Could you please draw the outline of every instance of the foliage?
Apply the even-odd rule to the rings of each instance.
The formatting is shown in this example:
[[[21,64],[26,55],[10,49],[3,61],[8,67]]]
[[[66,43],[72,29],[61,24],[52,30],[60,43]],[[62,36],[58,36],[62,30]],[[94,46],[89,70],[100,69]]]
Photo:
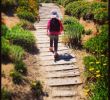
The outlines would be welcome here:
[[[64,34],[63,39],[62,39],[65,44],[65,42],[69,44],[68,45],[73,47],[76,46],[80,45],[81,40],[80,42],[81,36],[82,35],[84,31],[84,27],[80,24],[76,18],[69,17],[71,18],[66,18],[64,21]]]
[[[2,36],[5,36],[6,33],[10,31],[9,30],[8,27],[4,24],[1,25],[1,30]]]
[[[34,25],[30,22],[26,20],[21,20],[21,22],[17,25],[20,25],[23,29],[30,30],[35,30],[35,29]]]
[[[36,19],[33,13],[28,11],[27,10],[22,8],[22,6],[20,9],[20,6],[17,10],[17,14],[19,18],[27,20],[31,22],[35,22],[36,20]]]
[[[89,35],[92,33],[92,30],[90,29],[87,30],[86,29],[84,34]]]
[[[38,97],[41,95],[42,95],[43,91],[43,89],[42,85],[40,81],[35,81],[37,82],[32,82],[31,84],[31,88],[35,95]]]
[[[13,60],[15,62],[23,59],[24,53],[23,47],[22,49],[20,46],[15,45],[11,45],[10,52],[10,56],[11,60]]]
[[[92,20],[96,20],[96,21],[100,19],[101,20],[105,22],[108,20],[107,9],[107,3],[105,2],[94,2],[96,1],[89,3],[91,2],[80,1],[76,1],[72,3],[69,3],[66,7],[65,13],[69,15],[73,16],[77,18],[83,17],[84,20],[89,20],[87,19]]]
[[[11,92],[7,90],[3,87],[2,86],[1,92],[2,96],[1,94],[1,100],[11,100]]]
[[[19,72],[20,73],[25,75],[27,72],[27,68],[24,62],[20,60],[18,61],[16,61],[15,66],[15,70]]]
[[[100,56],[99,54],[97,59],[95,56],[86,56],[84,59],[84,63],[86,68],[86,72],[87,76],[86,75],[87,79],[87,85],[85,86],[88,86],[88,90],[90,91],[87,92],[88,96],[92,99],[90,100],[98,100],[96,99],[101,100],[101,99],[105,100],[109,100],[107,99],[108,93],[108,81],[107,77],[108,67],[107,68],[108,64],[108,59],[105,55],[101,54]]]
[[[68,4],[73,2],[74,1],[81,1],[79,0],[65,0],[63,1],[63,5],[65,8],[67,4],[68,6]]]
[[[13,44],[18,45],[23,47],[24,49],[30,51],[28,50],[32,50],[35,45],[35,37],[34,36],[30,31],[26,30],[25,30],[18,25],[14,26],[11,30],[11,34],[7,34],[7,37],[8,39],[13,41]]]
[[[108,21],[108,13],[107,9],[103,8],[98,8],[100,9],[96,9],[94,12],[94,18],[97,22],[98,20],[98,23],[102,23],[100,22],[104,23]]]
[[[9,57],[9,53],[10,49],[11,48],[8,40],[3,37],[1,37],[1,55],[4,56]]]
[[[38,16],[38,1],[36,0],[31,0],[23,1],[25,0],[20,0],[18,1],[19,7],[17,8],[17,12],[18,18],[19,16],[22,20],[23,19],[27,20],[31,22],[35,22],[36,20],[36,16]]]
[[[17,84],[21,84],[23,79],[22,75],[18,72],[14,70],[13,69],[10,73],[10,77],[11,76],[14,83]]]
[[[85,41],[84,47],[91,52],[102,53],[104,53],[108,51],[108,25],[105,25],[101,27],[100,30],[100,34],[92,38],[86,42]]]

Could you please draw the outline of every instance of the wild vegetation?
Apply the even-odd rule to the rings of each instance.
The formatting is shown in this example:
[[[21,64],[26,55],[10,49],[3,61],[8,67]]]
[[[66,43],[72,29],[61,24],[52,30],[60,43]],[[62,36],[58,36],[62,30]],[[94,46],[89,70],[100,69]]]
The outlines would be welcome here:
[[[82,45],[83,48],[81,49],[84,49],[92,55],[88,56],[85,56],[84,58],[84,62],[85,68],[84,75],[86,78],[84,89],[85,94],[88,100],[108,100],[108,78],[107,80],[108,72],[108,24],[107,26],[108,20],[108,14],[107,1],[98,2],[96,1],[88,2],[77,0],[73,2],[71,1],[73,0],[68,0],[68,2],[65,0],[62,4],[61,0],[57,0],[59,1],[56,3],[63,5],[65,8],[65,12],[68,16],[72,16],[70,17],[65,17],[64,20],[63,25],[64,23],[64,34],[62,38],[63,42],[67,45],[72,45],[71,47],[75,48],[77,47],[73,45],[79,45],[74,40],[73,36],[74,37],[81,42],[81,38],[85,35],[82,34],[90,35],[92,34],[92,30],[91,29],[85,30],[84,29],[83,25],[79,24],[78,21],[79,23],[78,19],[83,18],[83,20],[87,21],[88,20],[93,21],[95,24],[96,25],[98,34],[95,36],[91,38],[84,43]],[[66,5],[65,6],[65,1],[68,4]]]
[[[2,3],[2,8],[3,6],[2,12],[9,16],[14,16],[15,13],[17,13],[17,15],[20,19],[20,23],[15,25],[15,26],[9,29],[5,24],[4,22],[2,23],[1,28],[2,33],[1,36],[1,45],[2,43],[1,50],[2,62],[4,65],[8,63],[12,63],[14,67],[9,73],[9,75],[4,75],[7,73],[3,71],[2,72],[2,78],[7,79],[5,78],[9,78],[12,80],[13,86],[15,83],[15,87],[17,84],[18,86],[23,84],[21,83],[26,83],[26,81],[25,77],[26,77],[28,73],[28,69],[25,62],[24,63],[24,59],[27,53],[32,53],[34,48],[36,48],[35,43],[35,39],[34,34],[29,30],[35,30],[34,26],[33,25],[33,21],[34,23],[37,19],[39,6],[38,8],[38,1],[36,0],[17,0],[19,1],[13,0],[3,0]],[[2,100],[10,100],[13,98],[13,94],[14,92],[9,89],[11,88],[7,89],[3,84],[2,86]],[[40,93],[38,90],[38,94]],[[42,87],[41,83],[40,84]],[[32,91],[31,89],[30,91]],[[8,8],[10,9],[7,9]],[[30,86],[30,83],[29,84]]]

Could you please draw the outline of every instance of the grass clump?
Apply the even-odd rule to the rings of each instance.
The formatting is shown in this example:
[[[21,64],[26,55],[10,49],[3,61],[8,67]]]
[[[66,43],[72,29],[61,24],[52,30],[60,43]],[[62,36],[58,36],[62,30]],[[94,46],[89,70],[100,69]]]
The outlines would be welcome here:
[[[43,91],[43,89],[42,85],[40,81],[36,81],[31,83],[31,88],[34,94],[34,95],[38,97],[42,95]]]
[[[13,69],[10,73],[10,77],[11,76],[14,83],[15,84],[21,84],[23,80],[23,79],[22,75],[18,72],[14,70]]]
[[[3,87],[2,86],[1,93],[1,100],[12,100],[11,94],[12,95],[10,91],[7,90]]]
[[[84,31],[84,27],[80,24],[76,18],[68,17],[70,18],[66,18],[64,21],[64,35],[62,39],[62,41],[71,47],[77,47],[81,45],[81,37]]]
[[[27,68],[24,62],[22,61],[16,61],[15,66],[15,70],[22,74],[26,75],[27,73]]]

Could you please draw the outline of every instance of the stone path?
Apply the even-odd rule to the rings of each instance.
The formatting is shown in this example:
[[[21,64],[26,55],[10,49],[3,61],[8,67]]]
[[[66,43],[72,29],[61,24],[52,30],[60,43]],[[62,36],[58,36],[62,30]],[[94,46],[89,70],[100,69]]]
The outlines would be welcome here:
[[[74,65],[77,61],[74,54],[72,54],[70,49],[69,48],[64,46],[61,42],[60,40],[58,46],[59,44],[58,52],[60,56],[60,58],[59,60],[55,62],[54,59],[53,53],[49,52],[49,38],[46,34],[47,30],[46,29],[47,22],[50,17],[50,13],[52,9],[56,9],[57,10],[59,15],[62,17],[62,15],[59,8],[54,4],[50,3],[48,4],[42,3],[42,8],[41,6],[39,11],[40,15],[40,21],[38,24],[36,21],[35,26],[37,30],[35,33],[37,41],[37,45],[39,49],[40,53],[39,55],[40,65],[41,72],[43,76],[43,79],[42,79],[49,90],[48,93],[49,96],[43,100],[80,100],[80,95],[78,91],[78,87],[82,82],[80,76],[80,72],[78,67]]]

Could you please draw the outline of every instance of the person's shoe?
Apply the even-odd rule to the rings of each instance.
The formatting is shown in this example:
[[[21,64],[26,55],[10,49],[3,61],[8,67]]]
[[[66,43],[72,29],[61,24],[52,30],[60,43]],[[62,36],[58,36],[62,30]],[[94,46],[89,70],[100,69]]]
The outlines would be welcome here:
[[[54,52],[53,49],[53,47],[50,47],[49,50],[50,52]]]
[[[55,53],[54,57],[56,60],[59,56],[58,53]]]

